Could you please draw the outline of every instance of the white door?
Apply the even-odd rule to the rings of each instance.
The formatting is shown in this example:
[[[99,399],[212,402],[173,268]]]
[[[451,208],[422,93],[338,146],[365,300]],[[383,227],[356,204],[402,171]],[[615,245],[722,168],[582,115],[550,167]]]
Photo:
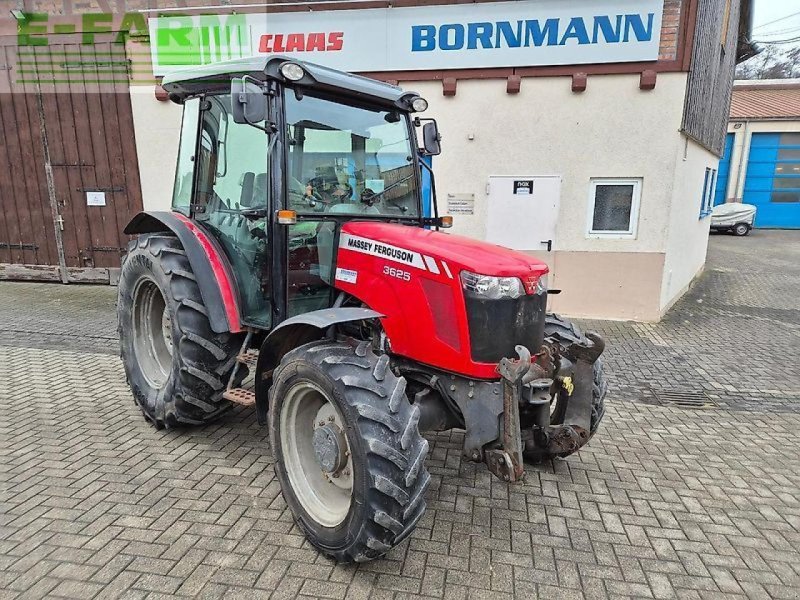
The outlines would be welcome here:
[[[517,250],[534,251],[553,251],[556,247],[556,226],[560,201],[561,176],[489,176],[488,193],[488,215],[486,223],[486,240],[493,243]]]

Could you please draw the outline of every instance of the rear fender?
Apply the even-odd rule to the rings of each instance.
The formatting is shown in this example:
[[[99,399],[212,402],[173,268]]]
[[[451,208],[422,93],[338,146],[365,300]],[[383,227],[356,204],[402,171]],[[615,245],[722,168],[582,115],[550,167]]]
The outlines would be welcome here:
[[[298,315],[284,321],[269,333],[261,345],[256,370],[256,383],[255,387],[257,416],[260,424],[266,424],[268,405],[268,394],[273,372],[285,354],[298,347],[315,340],[322,339],[331,325],[380,318],[384,315],[369,309],[354,307],[335,307]]]
[[[236,333],[243,331],[240,315],[238,297],[230,264],[219,245],[199,224],[180,213],[161,211],[148,211],[137,214],[124,229],[124,233],[130,235],[169,231],[176,235],[184,248],[193,271],[207,312],[212,330],[217,333],[229,332]]]

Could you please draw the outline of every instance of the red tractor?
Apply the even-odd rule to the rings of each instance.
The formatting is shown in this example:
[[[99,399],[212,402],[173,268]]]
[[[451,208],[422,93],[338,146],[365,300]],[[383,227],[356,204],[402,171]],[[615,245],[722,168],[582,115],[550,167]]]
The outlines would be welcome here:
[[[268,424],[276,472],[286,501],[310,542],[340,562],[378,558],[409,535],[424,512],[430,477],[425,464],[429,446],[421,431],[464,430],[464,459],[486,463],[491,472],[509,483],[523,478],[523,462],[568,456],[589,441],[602,417],[606,383],[599,358],[604,346],[600,338],[546,312],[548,266],[524,254],[438,230],[452,223],[437,213],[432,173],[422,158],[440,152],[436,121],[414,116],[428,107],[424,98],[391,85],[277,55],[209,65],[164,78],[171,100],[184,106],[172,211],[139,213],[124,230],[134,237],[122,266],[118,302],[121,354],[135,401],[154,427],[207,424],[236,403],[255,406],[260,424]],[[424,215],[422,190],[425,177],[432,191],[432,217]]]

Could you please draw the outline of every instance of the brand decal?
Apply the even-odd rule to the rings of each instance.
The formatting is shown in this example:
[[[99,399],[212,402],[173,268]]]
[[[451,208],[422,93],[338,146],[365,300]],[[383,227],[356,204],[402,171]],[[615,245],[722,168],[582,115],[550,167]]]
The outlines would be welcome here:
[[[358,272],[354,270],[347,269],[336,267],[335,279],[341,281],[348,283],[355,284],[357,283]]]
[[[655,13],[635,14],[596,16],[590,19],[579,17],[568,18],[533,19],[512,21],[449,23],[438,25],[412,25],[412,51],[497,49],[496,48],[523,48],[547,46],[563,46],[570,42],[580,45],[595,44],[616,44],[634,42],[648,42],[653,39]]]
[[[268,53],[328,51],[342,51],[344,40],[344,32],[338,31],[327,33],[309,33],[265,34],[261,36],[259,44],[259,52]]]
[[[423,270],[427,270],[424,258],[421,254],[405,249],[373,240],[351,235],[346,233],[341,235],[340,242],[340,247],[357,252],[371,255],[387,259],[396,262],[416,267]]]

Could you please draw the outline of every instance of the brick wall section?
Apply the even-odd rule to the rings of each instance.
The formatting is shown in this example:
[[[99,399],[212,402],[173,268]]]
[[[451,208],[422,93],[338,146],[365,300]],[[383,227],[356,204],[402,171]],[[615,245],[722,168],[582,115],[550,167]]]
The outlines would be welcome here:
[[[688,2],[688,0],[665,0],[661,34],[659,60],[668,61],[677,59],[678,49],[679,32],[682,2]]]

